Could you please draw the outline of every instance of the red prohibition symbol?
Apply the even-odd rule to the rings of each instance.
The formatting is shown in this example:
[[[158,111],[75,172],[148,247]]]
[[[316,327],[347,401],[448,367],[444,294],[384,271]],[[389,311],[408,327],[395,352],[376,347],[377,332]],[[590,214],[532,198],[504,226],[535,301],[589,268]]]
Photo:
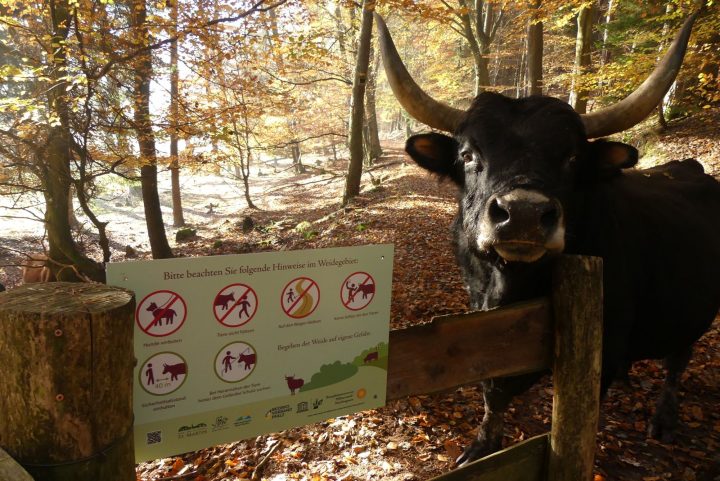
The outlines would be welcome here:
[[[138,326],[144,333],[154,337],[163,337],[172,334],[181,328],[187,317],[187,307],[185,302],[180,295],[172,291],[166,290],[160,290],[148,294],[139,304],[136,310],[136,322]]]
[[[228,327],[239,327],[249,322],[254,316],[257,311],[258,305],[258,298],[256,292],[250,286],[240,283],[235,283],[225,287],[218,293],[213,302],[213,311],[216,319],[222,324]]]
[[[282,291],[281,298],[281,306],[284,312],[289,316],[297,319],[307,317],[317,308],[320,298],[320,292],[318,284],[313,280],[307,277],[298,277],[289,282]]]
[[[370,274],[363,272],[355,272],[346,278],[341,287],[340,295],[342,304],[348,309],[353,310],[361,310],[371,303],[374,297],[376,289],[375,281]]]

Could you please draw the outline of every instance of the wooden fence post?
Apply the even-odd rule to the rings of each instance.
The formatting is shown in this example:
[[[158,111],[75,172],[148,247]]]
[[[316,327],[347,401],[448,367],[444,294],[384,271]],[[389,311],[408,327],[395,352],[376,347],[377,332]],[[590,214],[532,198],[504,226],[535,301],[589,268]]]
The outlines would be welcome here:
[[[135,481],[134,462],[132,396],[134,357],[133,353],[134,297],[130,291],[98,284],[52,282],[29,284],[0,294],[0,423],[0,445],[38,481]]]
[[[564,256],[558,261],[553,280],[553,302],[555,317],[555,345],[553,374],[554,392],[548,471],[548,481],[589,481],[592,477],[597,428],[598,424],[602,334],[602,259],[590,257]]]

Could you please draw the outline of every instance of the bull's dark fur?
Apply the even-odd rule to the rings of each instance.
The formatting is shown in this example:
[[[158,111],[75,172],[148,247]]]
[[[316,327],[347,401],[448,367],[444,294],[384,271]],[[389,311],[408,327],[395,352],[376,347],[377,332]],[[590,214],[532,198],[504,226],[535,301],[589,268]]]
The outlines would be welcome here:
[[[454,181],[459,188],[459,210],[454,226],[455,250],[474,309],[483,309],[549,294],[552,256],[548,255],[533,263],[506,262],[493,251],[481,250],[475,240],[489,196],[519,188],[540,192],[561,202],[565,218],[565,253],[599,256],[604,259],[604,319],[602,389],[605,393],[612,380],[626,373],[632,361],[650,358],[665,359],[669,375],[650,427],[652,435],[669,441],[677,418],[677,384],[689,358],[692,344],[706,331],[720,308],[720,183],[704,173],[701,165],[693,159],[673,162],[647,170],[621,170],[635,165],[638,151],[628,145],[604,141],[587,142],[581,119],[565,102],[543,96],[514,100],[493,93],[479,94],[453,138],[434,133],[409,138],[406,150],[420,166]],[[523,391],[538,378],[533,375],[484,382],[487,412],[477,440],[460,461],[473,459],[499,448],[502,437],[502,412],[514,395]],[[466,165],[460,153],[470,146],[478,161]]]

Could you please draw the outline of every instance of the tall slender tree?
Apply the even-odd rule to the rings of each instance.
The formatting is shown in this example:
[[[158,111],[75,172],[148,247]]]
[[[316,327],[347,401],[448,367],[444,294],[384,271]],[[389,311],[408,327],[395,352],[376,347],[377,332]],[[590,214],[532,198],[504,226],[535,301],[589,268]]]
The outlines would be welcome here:
[[[178,156],[179,88],[178,43],[177,35],[178,27],[178,4],[179,0],[168,0],[168,6],[170,7],[171,37],[173,39],[170,43],[170,116],[170,161],[171,187],[173,222],[173,227],[183,227],[185,223],[182,206],[182,198],[180,184],[180,168]]]
[[[68,215],[72,180],[70,167],[72,158],[73,141],[70,128],[70,108],[68,96],[68,58],[67,43],[72,21],[71,7],[68,0],[51,0],[47,3],[52,31],[50,60],[47,65],[47,76],[51,84],[47,90],[47,99],[51,115],[56,119],[49,126],[45,148],[41,150],[40,167],[45,199],[45,222],[48,234],[49,256],[52,261],[49,266],[57,275],[59,280],[78,280],[78,273],[83,273],[93,279],[98,280],[104,279],[104,273],[101,267],[80,252],[73,239]],[[73,265],[73,269],[62,268]]]
[[[156,146],[150,111],[150,85],[153,73],[152,60],[152,50],[146,47],[151,46],[149,29],[147,23],[147,12],[145,0],[131,0],[130,24],[133,30],[134,44],[137,53],[134,62],[134,80],[133,84],[134,102],[134,126],[137,136],[142,165],[140,169],[142,192],[146,222],[152,255],[154,259],[174,257],[166,236],[158,190],[158,176]]]
[[[372,66],[370,70],[366,91],[365,101],[366,105],[366,132],[365,136],[366,144],[366,156],[368,165],[381,156],[383,152],[380,142],[376,106],[376,96],[377,74],[380,61],[379,49],[371,49],[370,55],[373,59]]]
[[[527,95],[541,95],[543,92],[543,81],[542,72],[544,43],[543,34],[543,24],[540,14],[540,8],[543,0],[533,0],[530,6],[531,12],[527,35]]]
[[[501,23],[504,13],[503,6],[499,7],[493,3],[480,0],[459,0],[460,10],[453,9],[459,20],[460,25],[459,32],[467,42],[474,60],[474,94],[476,95],[490,86],[489,57],[491,46],[495,39],[498,28]]]
[[[343,204],[347,204],[353,198],[359,194],[363,160],[363,126],[365,118],[364,100],[365,90],[367,84],[373,16],[375,0],[363,0],[362,16],[352,94],[352,109],[350,131],[350,159],[343,198]]]
[[[580,77],[590,67],[591,61],[592,31],[596,9],[593,3],[582,5],[577,16],[577,29],[574,66],[573,73],[574,73],[569,98],[570,105],[579,113],[586,113],[587,106],[588,92],[582,85]]]

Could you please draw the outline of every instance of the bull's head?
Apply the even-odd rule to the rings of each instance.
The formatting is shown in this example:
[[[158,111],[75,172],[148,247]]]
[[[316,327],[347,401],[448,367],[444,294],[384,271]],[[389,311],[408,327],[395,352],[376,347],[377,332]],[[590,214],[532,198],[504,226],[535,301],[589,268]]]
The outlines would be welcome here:
[[[587,140],[622,131],[641,121],[657,106],[672,83],[680,67],[696,14],[689,18],[655,70],[638,89],[623,100],[600,111],[579,115],[565,102],[550,97],[536,96],[520,99],[511,99],[495,93],[481,93],[467,111],[458,110],[432,99],[411,78],[401,60],[382,18],[376,15],[381,50],[388,79],[395,95],[403,106],[413,117],[434,128],[452,133],[452,137],[435,133],[412,136],[407,142],[406,151],[421,166],[455,182],[461,189],[462,242],[467,242],[469,249],[483,255],[497,255],[506,261],[535,262],[546,254],[562,252],[565,246],[565,227],[568,214],[566,200],[577,184],[633,166],[637,161],[637,150],[623,143]]]

